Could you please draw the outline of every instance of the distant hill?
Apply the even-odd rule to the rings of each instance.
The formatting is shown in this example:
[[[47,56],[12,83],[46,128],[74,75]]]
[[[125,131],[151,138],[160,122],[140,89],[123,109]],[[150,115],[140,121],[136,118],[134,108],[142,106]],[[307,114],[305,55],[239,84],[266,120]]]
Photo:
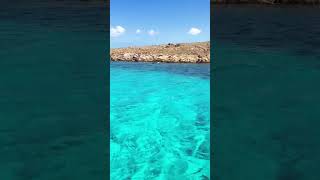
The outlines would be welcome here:
[[[210,42],[198,42],[196,43],[178,43],[176,44],[170,43],[162,45],[147,46],[141,47],[116,48],[111,50],[110,56],[112,61],[122,61],[145,62],[155,62],[178,63],[210,63]]]

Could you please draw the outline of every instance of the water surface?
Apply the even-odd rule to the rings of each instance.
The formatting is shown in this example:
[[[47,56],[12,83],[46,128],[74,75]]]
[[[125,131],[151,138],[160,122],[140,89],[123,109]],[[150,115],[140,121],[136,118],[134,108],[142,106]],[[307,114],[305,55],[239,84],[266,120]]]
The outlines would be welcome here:
[[[319,178],[320,144],[318,139],[320,122],[319,120],[320,86],[317,82],[320,80],[320,61],[319,57],[320,43],[320,18],[318,8],[307,6],[246,6],[216,6],[214,10],[214,59],[213,72],[214,78],[213,82],[214,86],[212,94],[214,100],[212,104],[213,110],[213,129],[214,145],[213,174],[216,179],[232,180],[237,179],[258,180],[315,180]]]
[[[0,118],[1,122],[0,131],[0,179],[7,180],[21,180],[92,179],[103,179],[107,173],[107,147],[106,129],[105,125],[108,119],[107,94],[107,77],[106,56],[107,42],[106,38],[108,34],[104,29],[106,21],[104,3],[94,4],[76,1],[70,2],[57,2],[33,1],[23,2],[9,1],[1,3],[0,10],[0,73]]]
[[[111,136],[110,144],[111,148],[111,179],[174,179],[205,179],[210,177],[209,167],[210,157],[209,151],[210,147],[210,119],[209,106],[210,108],[209,68],[209,64],[177,64],[115,62],[111,64],[111,112],[110,116]]]

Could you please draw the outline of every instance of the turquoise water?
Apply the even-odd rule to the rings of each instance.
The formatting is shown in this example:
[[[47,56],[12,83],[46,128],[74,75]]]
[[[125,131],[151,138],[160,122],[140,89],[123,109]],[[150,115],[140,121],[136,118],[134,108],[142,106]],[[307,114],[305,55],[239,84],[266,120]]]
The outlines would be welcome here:
[[[319,128],[320,124],[319,118],[320,90],[320,60],[319,54],[320,46],[320,19],[318,7],[304,6],[230,6],[216,6],[213,17],[214,25],[214,62],[213,77],[214,87],[211,95],[214,100],[212,104],[213,114],[213,145],[215,154],[212,160],[215,165],[212,172],[214,179],[229,180],[241,179],[248,180],[319,180],[320,144],[319,138],[320,134]]]
[[[111,133],[110,141],[111,151],[110,153],[111,179],[164,179],[168,180],[172,179],[176,180],[181,179],[208,179],[210,176],[210,157],[209,153],[210,145],[210,123],[209,119],[210,97],[209,65],[164,64],[140,63],[111,63],[111,85],[110,89],[111,97],[110,121]]]
[[[108,83],[106,61],[107,38],[108,32],[104,31],[107,17],[104,3],[53,1],[49,2],[41,1],[18,2],[11,1],[7,3],[1,2],[0,11],[1,24],[0,29],[0,123],[0,180],[87,180],[100,180],[108,176],[108,155],[106,122],[108,118]]]

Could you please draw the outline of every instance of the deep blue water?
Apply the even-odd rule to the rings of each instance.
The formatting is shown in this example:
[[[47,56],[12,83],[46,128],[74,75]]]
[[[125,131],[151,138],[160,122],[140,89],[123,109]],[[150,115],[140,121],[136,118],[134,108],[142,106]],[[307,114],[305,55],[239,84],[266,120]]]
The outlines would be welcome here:
[[[107,175],[108,155],[106,129],[106,125],[108,117],[107,97],[108,87],[106,59],[106,51],[108,47],[107,38],[108,33],[105,29],[106,19],[106,5],[102,3],[56,1],[52,2],[38,1],[19,2],[15,1],[1,2],[0,11],[0,99],[0,179],[9,180],[92,179],[104,179]]]
[[[111,172],[111,179],[200,179],[210,178],[210,76],[209,72],[210,68],[209,64],[179,64],[111,62],[110,86],[111,100],[110,116],[111,136],[110,142],[111,150],[110,160]]]
[[[212,94],[213,98],[212,109],[214,152],[213,165],[213,174],[215,179],[228,180],[240,179],[253,180],[317,180],[320,176],[319,164],[320,160],[319,121],[320,88],[319,84],[320,76],[320,61],[319,57],[320,43],[320,16],[318,7],[302,6],[252,6],[246,5],[240,6],[230,5],[228,6],[216,6],[214,10],[213,42],[214,46],[213,83]]]

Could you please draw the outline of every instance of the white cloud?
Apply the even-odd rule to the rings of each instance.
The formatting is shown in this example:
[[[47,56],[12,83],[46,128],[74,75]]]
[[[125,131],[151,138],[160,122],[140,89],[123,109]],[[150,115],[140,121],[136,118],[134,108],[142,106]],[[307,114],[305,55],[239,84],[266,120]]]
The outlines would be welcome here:
[[[193,27],[189,30],[188,34],[195,35],[197,35],[201,33],[201,30],[197,28]]]
[[[141,32],[140,28],[139,30],[138,28],[136,31],[136,34],[140,34]]]
[[[110,30],[110,36],[112,37],[116,37],[120,36],[125,33],[126,29],[121,26],[117,26],[115,27],[111,27]]]
[[[152,29],[148,31],[148,34],[151,36],[157,35],[159,33]]]

